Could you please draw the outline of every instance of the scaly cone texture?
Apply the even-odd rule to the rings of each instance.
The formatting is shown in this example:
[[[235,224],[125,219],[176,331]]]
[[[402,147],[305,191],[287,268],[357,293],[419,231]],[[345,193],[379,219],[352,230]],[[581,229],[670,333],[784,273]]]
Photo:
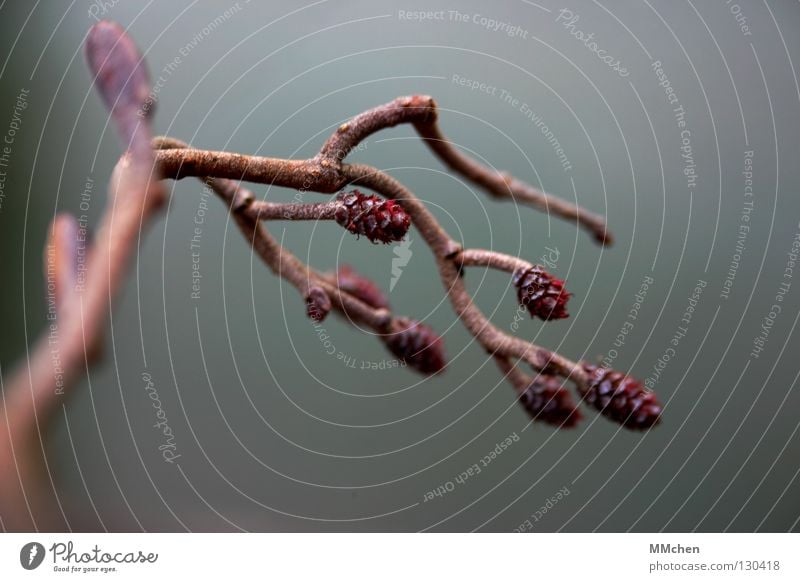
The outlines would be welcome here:
[[[446,365],[446,361],[442,340],[429,326],[406,317],[397,317],[393,321],[391,334],[383,338],[388,348],[396,357],[423,374],[430,375],[442,371]]]
[[[387,298],[374,282],[360,274],[348,265],[342,265],[335,274],[337,286],[343,291],[349,293],[375,309],[389,308],[389,303]]]
[[[543,320],[559,319],[569,317],[565,307],[571,294],[564,290],[564,282],[547,273],[541,266],[537,265],[515,272],[511,281],[517,287],[519,303],[527,308],[532,317],[538,317]]]
[[[368,195],[356,190],[348,193],[342,192],[336,199],[342,203],[340,207],[336,209],[334,217],[338,224],[354,234],[366,236],[372,243],[379,242],[388,243],[402,240],[410,226],[410,218],[403,208],[396,202],[392,200],[385,200],[376,195]]]
[[[533,420],[540,421],[562,428],[573,428],[581,420],[582,416],[575,404],[569,391],[563,387],[560,378],[546,374],[539,374],[519,396],[519,402],[532,418]]]
[[[586,385],[579,388],[586,402],[592,405],[604,415],[628,428],[642,430],[648,429],[659,423],[662,407],[653,392],[645,390],[639,381],[622,373],[583,362],[582,366],[589,376]]]

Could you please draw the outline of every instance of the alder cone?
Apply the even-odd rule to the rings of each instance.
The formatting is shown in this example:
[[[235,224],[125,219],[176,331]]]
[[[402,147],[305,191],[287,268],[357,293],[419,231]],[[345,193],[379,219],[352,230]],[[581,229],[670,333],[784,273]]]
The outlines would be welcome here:
[[[535,265],[523,270],[519,270],[513,275],[512,282],[517,287],[518,299],[520,304],[526,307],[532,317],[538,317],[543,320],[559,319],[568,317],[566,305],[571,295],[564,288],[564,282],[547,273],[541,266]]]
[[[663,409],[654,392],[645,389],[638,380],[619,372],[590,364],[583,363],[583,367],[589,376],[585,386],[581,388],[585,401],[596,408],[604,415],[628,428],[642,430],[649,429],[658,423]]]
[[[391,335],[385,336],[384,341],[390,351],[399,359],[403,361],[409,366],[424,374],[430,375],[442,371],[446,365],[446,360],[444,352],[443,341],[429,326],[406,317],[396,317],[393,322]]]
[[[389,303],[387,298],[377,285],[371,280],[363,276],[356,271],[349,265],[342,265],[338,270],[336,274],[336,281],[339,289],[352,295],[368,305],[376,309],[389,308]]]
[[[338,224],[357,236],[365,236],[373,243],[378,242],[389,243],[402,240],[410,226],[410,218],[400,204],[392,200],[386,200],[376,195],[368,195],[356,190],[346,193],[341,193],[337,198],[341,204],[334,213],[334,217]]]
[[[582,416],[575,404],[569,391],[562,386],[561,379],[555,376],[547,374],[539,374],[519,396],[519,402],[532,418],[533,420],[544,422],[562,428],[573,428],[581,420]]]

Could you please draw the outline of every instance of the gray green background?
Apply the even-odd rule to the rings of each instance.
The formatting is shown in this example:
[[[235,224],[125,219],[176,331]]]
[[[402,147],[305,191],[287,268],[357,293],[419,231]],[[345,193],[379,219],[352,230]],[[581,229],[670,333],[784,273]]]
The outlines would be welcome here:
[[[205,148],[283,157],[311,157],[332,129],[356,113],[401,95],[424,93],[436,97],[445,134],[483,161],[608,216],[617,244],[601,249],[573,225],[509,202],[496,202],[440,165],[407,127],[373,135],[351,158],[386,169],[419,195],[454,236],[469,246],[490,248],[538,262],[548,247],[559,251],[556,269],[573,293],[570,319],[544,325],[525,319],[516,333],[577,359],[608,355],[646,276],[654,280],[613,366],[645,379],[669,346],[698,280],[707,282],[684,338],[655,386],[666,407],[662,424],[647,434],[627,432],[587,409],[579,429],[564,432],[530,422],[492,362],[457,321],[444,296],[430,253],[416,233],[410,234],[409,259],[390,296],[395,311],[421,318],[444,335],[450,362],[446,374],[427,380],[406,369],[359,369],[392,358],[377,340],[333,316],[323,323],[331,346],[357,363],[352,369],[328,350],[305,316],[301,299],[254,258],[218,200],[208,200],[200,247],[201,297],[193,300],[190,240],[203,193],[197,181],[172,182],[169,208],[144,236],[133,270],[114,312],[102,361],[66,403],[48,442],[52,478],[74,509],[75,527],[140,530],[510,531],[521,526],[534,531],[783,531],[797,529],[800,507],[797,363],[800,281],[793,282],[758,359],[749,354],[773,303],[800,223],[798,141],[800,92],[794,66],[800,59],[800,7],[794,2],[446,2],[139,2],[120,0],[115,3],[5,1],[0,6],[0,133],[6,134],[18,92],[30,91],[13,147],[0,216],[1,321],[0,362],[5,378],[44,325],[42,254],[48,224],[56,211],[79,212],[86,180],[93,180],[89,221],[94,226],[105,202],[104,186],[120,150],[84,64],[80,46],[96,15],[125,25],[146,55],[153,81],[160,77],[155,129]],[[294,252],[324,270],[349,262],[389,290],[394,249],[351,237],[336,225],[272,223],[269,228]],[[509,331],[517,308],[507,275],[475,269],[466,274],[469,288],[496,325]],[[695,190],[687,189],[679,128],[651,64],[659,60],[685,111],[698,178]],[[735,251],[744,200],[744,152],[753,151],[754,207],[729,299],[719,297]],[[141,378],[151,373],[181,456],[175,464],[163,462],[154,411]],[[623,79],[556,21],[562,7],[581,17],[575,24],[631,72]],[[541,116],[572,165],[566,172],[540,128],[498,94],[504,89]],[[453,480],[514,433],[520,439],[462,485]],[[453,83],[454,74],[499,88],[494,96]],[[520,28],[514,37],[481,25],[482,16]],[[444,20],[412,21],[399,13],[444,10]],[[289,201],[293,191],[255,186],[258,196]],[[424,494],[452,480],[453,490],[426,503]],[[467,15],[467,23],[451,19],[451,9]],[[564,487],[570,494],[548,504]]]

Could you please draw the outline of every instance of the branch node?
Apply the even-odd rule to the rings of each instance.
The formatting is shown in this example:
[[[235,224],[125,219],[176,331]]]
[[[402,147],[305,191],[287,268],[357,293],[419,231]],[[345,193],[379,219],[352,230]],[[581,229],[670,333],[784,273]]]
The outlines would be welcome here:
[[[236,212],[241,212],[252,206],[255,200],[255,197],[252,191],[238,187],[236,190],[232,203],[232,210]]]
[[[457,259],[464,249],[462,245],[450,239],[445,247],[445,258],[451,260],[458,262]]]

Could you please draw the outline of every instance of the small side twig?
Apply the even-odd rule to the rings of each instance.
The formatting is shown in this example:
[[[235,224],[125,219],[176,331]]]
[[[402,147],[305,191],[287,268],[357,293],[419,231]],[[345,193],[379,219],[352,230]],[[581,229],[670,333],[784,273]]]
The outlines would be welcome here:
[[[435,375],[446,368],[442,339],[424,323],[393,314],[377,289],[354,273],[321,274],[280,245],[264,225],[268,220],[334,220],[355,235],[386,243],[400,240],[412,223],[432,251],[443,287],[460,321],[496,363],[520,395],[520,401],[532,416],[560,426],[572,426],[580,416],[558,377],[574,381],[581,396],[603,414],[629,428],[648,429],[660,420],[661,408],[654,395],[629,376],[569,358],[528,341],[506,334],[493,325],[474,303],[461,277],[467,267],[486,267],[510,273],[520,301],[534,315],[546,320],[567,317],[565,306],[569,296],[561,282],[525,260],[489,250],[465,248],[445,231],[425,205],[399,181],[371,165],[344,163],[345,158],[363,140],[379,130],[410,123],[441,162],[498,198],[518,201],[576,222],[604,245],[612,241],[603,218],[539,190],[522,181],[482,165],[457,149],[438,128],[436,102],[427,96],[402,97],[358,115],[335,131],[312,159],[292,160],[199,150],[172,138],[152,138],[148,117],[141,117],[150,89],[142,58],[132,41],[117,24],[102,21],[91,29],[86,43],[87,60],[104,103],[109,110],[125,151],[115,168],[109,184],[109,199],[96,237],[87,254],[85,282],[79,292],[74,282],[76,258],[74,217],[60,216],[52,226],[45,266],[53,280],[58,350],[57,362],[53,357],[52,336],[41,338],[3,390],[4,399],[0,423],[0,514],[5,529],[65,528],[67,522],[48,470],[41,437],[63,398],[87,370],[99,350],[111,303],[123,283],[142,228],[156,215],[166,196],[159,180],[198,177],[224,201],[244,237],[267,266],[298,289],[310,317],[318,322],[332,309],[376,332],[389,350],[421,373]],[[366,187],[389,200],[354,191],[324,203],[280,204],[257,199],[240,181],[248,181],[332,195],[352,183]],[[538,373],[533,378],[518,369],[515,361],[525,362]]]

